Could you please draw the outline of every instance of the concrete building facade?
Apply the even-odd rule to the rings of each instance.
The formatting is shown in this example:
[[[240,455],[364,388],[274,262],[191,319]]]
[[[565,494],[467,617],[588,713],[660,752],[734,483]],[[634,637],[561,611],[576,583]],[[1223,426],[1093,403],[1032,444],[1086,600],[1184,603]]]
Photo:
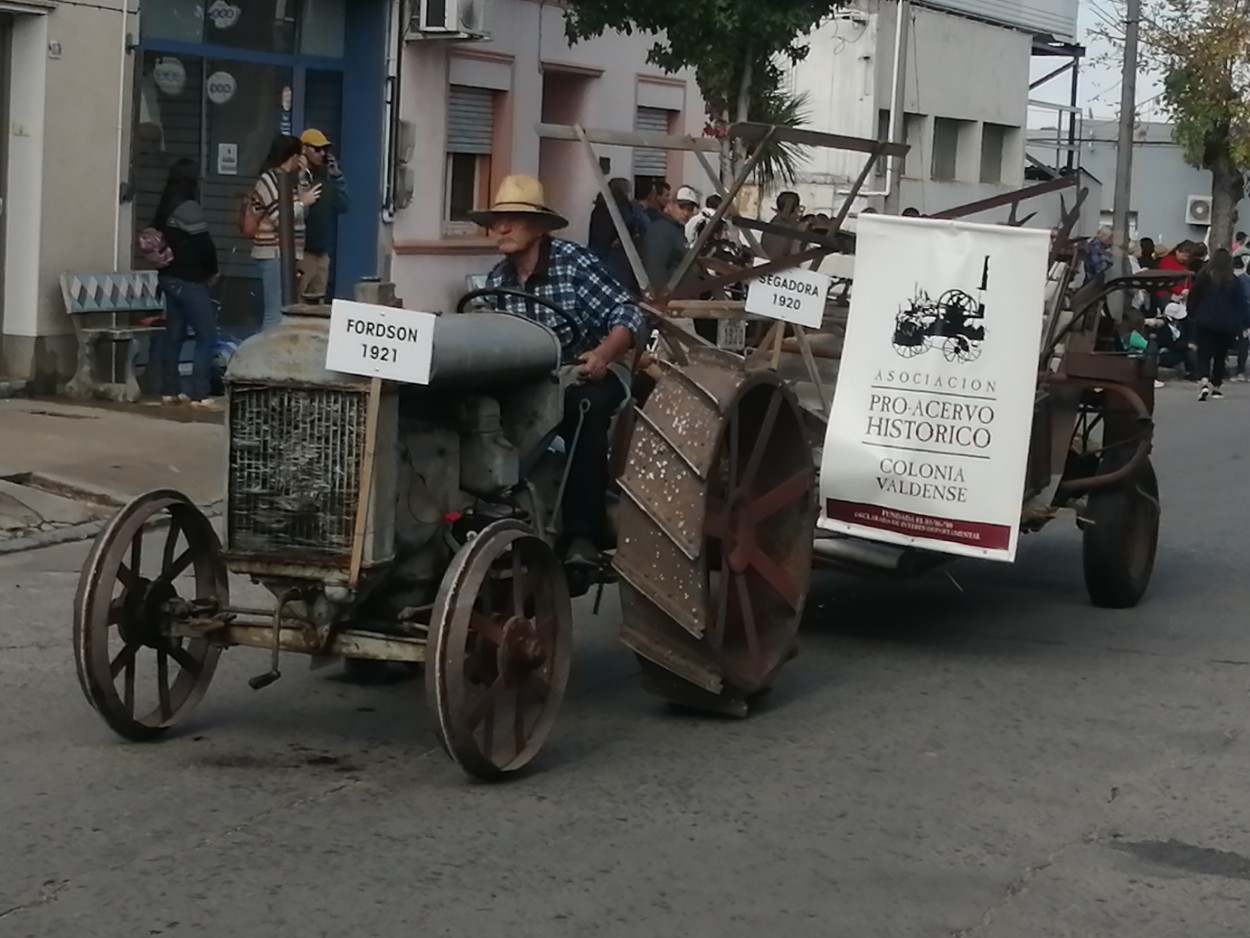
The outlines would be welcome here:
[[[125,177],[132,106],[132,58],[124,51],[138,28],[137,3],[118,0],[79,5],[34,1],[0,3],[0,128],[0,197],[3,201],[0,307],[0,372],[24,378],[39,373],[64,375],[73,369],[75,353],[59,292],[59,274],[65,270],[112,270],[129,259],[130,214],[119,200],[119,181]]]
[[[976,0],[908,4],[909,25],[902,53],[903,141],[911,146],[897,179],[891,179],[883,160],[868,181],[857,206],[882,210],[887,189],[897,189],[899,208],[914,207],[926,214],[1024,187],[1030,86],[1030,63],[1038,40],[1075,42],[1077,4],[1071,0],[1034,0],[1028,3],[990,4]],[[900,4],[891,0],[854,0],[812,34],[809,57],[789,70],[790,89],[808,95],[812,128],[854,136],[888,139],[896,73],[895,50]],[[799,192],[809,212],[835,212],[865,162],[861,154],[814,149],[795,184],[785,186]],[[1037,224],[1053,224],[1053,211],[1040,212]]]
[[[660,126],[681,133],[702,131],[703,105],[690,75],[667,76],[645,63],[653,37],[614,35],[569,48],[559,6],[526,0],[493,0],[469,32],[422,30],[422,0],[143,0],[92,0],[0,0],[0,226],[3,230],[0,291],[0,375],[32,381],[37,389],[51,391],[74,370],[76,340],[58,288],[61,273],[111,272],[142,266],[134,251],[134,232],[148,225],[170,164],[182,158],[201,164],[202,196],[223,269],[216,291],[224,331],[245,336],[259,325],[260,282],[236,223],[239,200],[250,188],[273,135],[317,126],[333,140],[350,188],[351,208],[339,218],[334,250],[334,293],[346,296],[362,276],[393,278],[410,306],[445,310],[464,289],[465,274],[484,272],[494,260],[491,245],[463,216],[487,204],[499,180],[511,171],[538,174],[549,180],[549,200],[573,221],[568,236],[582,239],[596,190],[589,160],[578,144],[538,139],[539,120],[621,130]],[[693,159],[596,146],[596,154],[610,174],[664,173],[676,184],[698,168]]]
[[[476,43],[413,41],[405,46],[401,98],[405,162],[411,174],[411,201],[394,215],[391,276],[407,304],[442,309],[462,292],[466,276],[487,272],[497,259],[492,242],[462,216],[466,198],[483,208],[502,176],[524,172],[544,179],[549,203],[572,222],[563,236],[583,243],[596,190],[592,164],[581,143],[540,139],[535,128],[541,122],[619,131],[650,129],[701,136],[706,110],[691,75],[666,75],[644,61],[652,41],[646,37],[609,35],[569,47],[559,5],[510,0],[490,6],[492,40]],[[687,181],[705,193],[709,186],[695,156],[595,145],[594,150],[606,175],[631,178],[662,173],[674,186]],[[472,106],[489,118],[488,138],[475,148],[457,121]]]
[[[1130,238],[1149,237],[1162,244],[1173,245],[1184,239],[1205,240],[1208,226],[1194,222],[1203,216],[1201,202],[1209,200],[1211,192],[1211,173],[1192,166],[1185,160],[1182,148],[1174,142],[1170,123],[1142,122],[1135,127],[1129,229]],[[1103,224],[1111,224],[1116,173],[1118,126],[1116,121],[1087,120],[1084,125],[1080,158],[1083,166],[1102,181],[1100,208]],[[1245,199],[1238,206],[1240,230],[1250,227],[1250,199]]]

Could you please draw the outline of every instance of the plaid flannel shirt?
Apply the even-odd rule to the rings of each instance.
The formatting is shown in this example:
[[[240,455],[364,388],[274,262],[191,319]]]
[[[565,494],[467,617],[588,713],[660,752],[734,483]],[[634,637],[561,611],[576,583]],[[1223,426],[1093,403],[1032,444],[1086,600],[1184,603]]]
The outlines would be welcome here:
[[[581,340],[577,342],[569,324],[564,318],[542,305],[517,297],[504,296],[483,298],[497,310],[522,315],[550,328],[559,339],[565,362],[572,362],[580,355],[597,347],[614,327],[621,326],[631,331],[636,347],[644,332],[644,318],[640,309],[626,291],[604,271],[598,259],[588,250],[569,241],[550,238],[543,240],[537,267],[525,285],[521,285],[512,261],[505,257],[487,276],[486,288],[522,289],[552,303],[566,312],[581,328]]]

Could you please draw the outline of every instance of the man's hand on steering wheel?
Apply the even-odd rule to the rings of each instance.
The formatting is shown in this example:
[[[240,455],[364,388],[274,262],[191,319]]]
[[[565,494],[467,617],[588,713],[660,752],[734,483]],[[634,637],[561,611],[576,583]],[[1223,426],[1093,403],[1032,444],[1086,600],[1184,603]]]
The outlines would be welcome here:
[[[506,287],[487,287],[468,292],[461,297],[456,308],[456,313],[464,313],[475,299],[487,297],[515,297],[541,305],[558,315],[569,329],[571,334],[570,346],[576,347],[584,342],[584,331],[579,321],[568,311],[550,301],[523,290]],[[492,310],[517,315],[506,309],[500,310]]]
[[[578,370],[579,376],[590,381],[600,381],[606,376],[608,367],[612,362],[597,348],[579,355],[578,360],[582,363]]]

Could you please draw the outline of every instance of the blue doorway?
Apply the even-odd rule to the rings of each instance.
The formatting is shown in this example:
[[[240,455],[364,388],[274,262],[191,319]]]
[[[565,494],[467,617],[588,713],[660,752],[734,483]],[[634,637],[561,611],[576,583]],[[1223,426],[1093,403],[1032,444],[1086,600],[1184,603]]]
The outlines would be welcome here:
[[[236,222],[240,201],[252,187],[274,135],[317,127],[333,142],[351,195],[350,210],[338,218],[332,271],[334,294],[349,297],[358,278],[377,274],[388,0],[212,0],[152,0],[144,4],[136,63],[135,123],[130,184],[136,231],[150,223],[169,166],[178,159],[197,160],[203,180],[201,198],[218,251],[222,276],[217,288],[223,330],[241,337],[260,325],[260,277]]]

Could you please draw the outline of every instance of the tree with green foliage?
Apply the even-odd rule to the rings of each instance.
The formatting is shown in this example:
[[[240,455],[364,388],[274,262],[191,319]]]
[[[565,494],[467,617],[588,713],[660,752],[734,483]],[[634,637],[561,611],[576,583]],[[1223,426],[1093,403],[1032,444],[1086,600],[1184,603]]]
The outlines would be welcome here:
[[[1245,194],[1245,169],[1250,166],[1250,20],[1244,0],[1150,0],[1141,26],[1145,61],[1163,75],[1162,103],[1174,125],[1173,135],[1192,165],[1212,172],[1212,211],[1209,245],[1229,247],[1236,224],[1236,206]]]
[[[799,62],[809,53],[805,38],[842,0],[623,0],[565,0],[567,35],[574,42],[597,36],[608,30],[656,34],[648,61],[670,73],[686,68],[693,69],[708,110],[707,134],[722,137],[729,124],[777,109],[782,75],[780,61]],[[767,153],[763,172],[792,173],[799,155],[791,147]],[[802,102],[790,102],[791,117],[803,110]]]
[[[1230,245],[1236,225],[1236,206],[1245,194],[1245,171],[1250,165],[1250,20],[1244,0],[1144,0],[1141,21],[1141,70],[1162,76],[1161,106],[1173,126],[1173,139],[1182,147],[1186,160],[1195,167],[1209,171],[1212,177],[1212,215],[1208,241],[1212,247]],[[1117,47],[1123,42],[1122,15],[1117,23],[1107,16],[1097,34]],[[1150,193],[1135,193],[1135,199],[1150,198]]]

